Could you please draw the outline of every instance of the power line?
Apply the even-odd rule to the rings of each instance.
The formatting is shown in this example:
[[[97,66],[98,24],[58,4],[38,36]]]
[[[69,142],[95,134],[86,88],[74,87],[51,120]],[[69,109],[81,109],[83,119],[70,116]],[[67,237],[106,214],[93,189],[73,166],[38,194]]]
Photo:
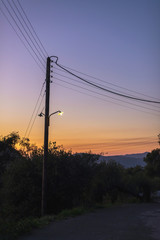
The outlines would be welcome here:
[[[117,103],[107,100],[104,99],[96,96],[94,96],[90,94],[85,93],[78,90],[72,89],[74,88],[67,87],[58,83],[53,83],[67,89],[80,93],[91,97],[94,98],[107,102],[109,102],[113,104],[118,105],[122,107],[128,108],[136,111],[143,112],[148,114],[152,114],[150,113],[142,110],[138,110],[138,109],[127,106]],[[154,115],[156,115],[155,113]]]
[[[34,115],[37,108],[37,106],[41,96],[42,96],[42,92],[44,87],[45,81],[42,85],[42,87],[40,91],[40,93],[37,100],[33,111],[29,122],[25,132],[24,137],[25,138],[27,134],[30,127],[30,125],[32,121]]]
[[[21,9],[27,20],[30,25],[30,26],[32,29],[32,30],[34,33],[42,48],[48,57],[48,54],[45,48],[44,47],[44,46],[40,40],[35,30],[28,17],[27,16],[27,15],[24,10],[22,6],[23,5],[21,5],[19,0],[17,0],[18,3]]]
[[[28,33],[24,25],[18,16],[16,12],[13,7],[9,1],[10,0],[7,0],[8,3],[13,12],[18,20],[18,21],[22,27],[27,36],[36,50],[39,55],[39,56],[36,54],[38,58],[42,65],[43,65],[43,63],[39,57],[40,56],[44,62],[43,56],[42,56],[40,51],[38,49],[34,42]]]
[[[3,0],[1,0],[8,14],[13,21],[23,37],[25,41],[25,42],[23,40],[16,30],[15,28],[7,16],[3,11],[0,7],[0,9],[2,13],[9,23],[27,50],[42,70],[44,73],[44,71],[37,61],[35,57],[33,55],[30,50],[31,49],[32,51],[36,56],[38,60],[45,69],[44,65],[41,60],[37,54],[37,52],[44,61],[43,57],[44,56],[45,57],[44,51],[42,51],[42,49],[34,36],[31,31],[22,15],[17,6],[14,2],[13,0],[12,1],[14,5],[13,7],[10,2],[7,0],[7,1],[9,5],[8,7]],[[37,116],[34,117],[34,115],[36,111],[42,92],[45,82],[43,84],[38,98],[32,114],[28,125],[24,137],[29,136],[34,124],[36,117]],[[37,112],[38,112],[43,100],[45,93],[42,98],[39,106]],[[29,39],[32,43],[35,49],[35,51],[33,48],[31,44],[28,40],[27,37],[29,38]],[[23,12],[25,15],[28,21],[29,21],[24,11],[23,9]],[[30,48],[27,47],[25,43],[26,42]],[[34,31],[37,38],[39,39],[35,31]],[[19,2],[19,4],[22,10],[22,7]],[[17,14],[18,11],[19,17]],[[23,20],[23,24],[22,22],[21,20]],[[32,26],[30,22],[29,22],[31,26]],[[26,29],[27,26],[28,31]],[[29,35],[30,32],[31,36]],[[22,30],[23,27],[23,32]],[[17,9],[17,13],[16,11]],[[16,19],[15,17],[16,15]]]
[[[75,81],[75,79],[69,77],[55,72],[54,74],[55,74],[62,77]],[[148,105],[152,107],[152,108],[158,108],[159,111],[159,106],[150,104],[150,103],[143,102],[140,104],[145,104],[146,106],[146,103],[148,107]],[[81,81],[77,81],[80,83],[85,85],[85,86],[87,85],[83,82]],[[109,89],[113,89],[114,88],[109,88]],[[91,82],[94,83],[96,82]],[[103,86],[105,85],[100,85]],[[116,89],[114,89],[114,90],[115,90]],[[157,109],[155,109],[155,110],[156,110]]]
[[[27,42],[29,46],[32,50],[41,64],[44,68],[44,66],[43,63],[42,63],[37,54],[31,45],[26,37],[21,29],[17,23],[15,19],[11,13],[6,5],[3,0],[1,0],[7,11],[12,19],[15,23],[17,27],[26,41]]]
[[[152,96],[147,95],[142,93],[131,90],[127,88],[122,87],[112,83],[108,82],[96,77],[83,73],[72,68],[66,67],[67,68],[79,73],[91,78],[97,80],[106,84],[108,84],[116,87],[119,88],[126,90],[130,92],[136,93],[137,95],[140,94],[138,95],[143,95],[143,96],[158,100],[160,100],[160,99],[156,98]],[[60,68],[55,67],[53,68],[61,72],[65,73],[66,71]],[[56,73],[56,74],[67,78],[72,80],[74,79],[65,76],[58,73]],[[150,106],[155,107],[159,109],[159,106],[154,105],[154,106],[152,105]],[[106,85],[100,84],[100,86],[105,86],[106,88]],[[117,92],[123,93],[123,92],[118,90],[119,91]],[[132,95],[130,96],[137,97],[133,95]],[[108,89],[112,89],[114,88],[110,88]],[[61,66],[65,67],[64,65]],[[117,90],[114,89],[116,92]],[[149,104],[147,103],[146,103],[144,104]]]
[[[40,55],[42,58],[43,60],[43,56],[46,60],[46,57],[39,44],[33,34],[25,20],[23,16],[17,6],[15,2],[13,1],[15,0],[12,0],[13,3],[15,7],[22,19],[29,32],[36,43],[40,51],[38,51]],[[41,54],[42,52],[42,56]]]
[[[57,83],[56,84],[61,86],[72,90],[83,94],[86,95],[102,100],[106,102],[108,102],[118,105],[132,109],[138,111],[143,112],[149,114],[153,114],[157,116],[159,116],[158,114],[152,113],[137,109],[133,108],[129,106],[123,105],[119,103],[111,102],[113,101],[108,100],[95,96],[82,92],[78,90],[75,90],[75,89],[64,86]],[[145,107],[137,105],[132,103],[126,102],[122,100],[116,99],[112,97],[110,97],[106,95],[100,93],[87,89],[80,86],[78,86],[74,84],[72,84],[58,78],[53,78],[55,79],[62,82],[66,83],[75,87],[82,88],[80,89],[86,90],[90,92],[95,93],[101,96],[103,96],[109,98],[110,98],[119,102],[120,101],[126,103],[124,104],[128,104],[141,108],[146,108]],[[153,111],[155,110],[147,108],[145,109]]]
[[[134,91],[130,89],[123,87],[120,86],[112,83],[110,82],[105,81],[101,79],[90,75],[85,73],[83,73],[79,71],[69,67],[67,67],[63,65],[61,65],[61,66],[76,72],[81,74],[83,75],[99,81],[104,83],[107,84],[120,88],[128,91],[131,92],[141,95],[143,95],[143,96],[158,100],[160,100],[160,99],[156,98],[152,96],[147,95],[136,91]],[[61,71],[65,72],[64,71],[64,70],[61,69]],[[59,68],[54,68],[57,69]]]
[[[3,15],[6,19],[16,34],[17,36],[20,40],[26,49],[34,60],[39,67],[43,72],[44,73],[46,72],[44,70],[38,62],[29,49],[26,45],[25,43],[16,30],[13,25],[10,21],[6,14],[4,12],[0,6],[0,11],[1,11]]]
[[[44,93],[38,108],[36,112],[36,114],[33,121],[29,131],[27,135],[28,139],[29,137],[31,132],[34,124],[39,112],[40,112],[40,109],[45,95],[45,93]]]
[[[142,106],[132,103],[124,101],[123,100],[114,98],[100,93],[94,91],[83,87],[81,86],[76,85],[71,83],[68,83],[67,81],[59,79],[60,78],[54,78],[57,80],[73,86],[76,87],[80,88],[84,90],[86,90],[90,92],[95,93],[101,96],[113,99],[114,100],[122,102],[128,104],[141,108],[144,108],[148,110],[154,111],[158,113],[160,113],[160,111],[157,111],[157,110]]]
[[[58,57],[55,58],[57,58],[55,62],[56,65],[60,67],[60,68],[64,70],[75,77],[90,85],[96,88],[110,93],[115,95],[119,95],[118,96],[130,99],[138,101],[153,103],[160,104],[160,102],[158,101],[153,101],[151,100],[138,98],[123,94],[113,91],[110,90],[102,87],[96,84],[92,83],[89,81],[75,74],[63,67],[59,64],[57,63],[58,59]]]

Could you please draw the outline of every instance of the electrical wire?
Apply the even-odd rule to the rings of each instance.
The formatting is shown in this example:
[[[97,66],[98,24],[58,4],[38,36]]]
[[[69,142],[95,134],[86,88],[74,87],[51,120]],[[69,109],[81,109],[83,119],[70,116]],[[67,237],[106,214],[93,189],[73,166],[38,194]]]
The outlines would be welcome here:
[[[31,56],[34,60],[38,66],[43,72],[44,73],[45,73],[44,69],[43,69],[34,56],[26,45],[25,43],[16,30],[13,25],[10,21],[6,14],[4,12],[0,6],[0,11],[1,11],[3,15],[6,19],[16,34],[19,39],[22,43]]]
[[[33,121],[29,131],[28,132],[27,137],[29,138],[31,132],[34,124],[39,112],[40,112],[40,109],[45,95],[45,93],[44,93],[38,108],[36,112],[36,114]]]
[[[147,99],[138,98],[123,94],[113,91],[110,90],[102,87],[87,80],[77,75],[63,67],[59,64],[58,64],[57,60],[58,62],[58,56],[57,59],[55,62],[56,65],[67,72],[71,75],[72,75],[77,78],[90,85],[96,88],[110,93],[118,96],[134,100],[143,102],[147,102],[151,103],[160,104],[160,101],[154,101]]]
[[[160,113],[160,111],[153,109],[143,106],[137,105],[137,104],[124,101],[121,99],[117,99],[107,95],[105,95],[101,93],[99,93],[89,89],[83,87],[75,84],[69,83],[66,81],[58,78],[54,78],[57,80],[73,86],[80,88],[84,90],[86,90],[90,92],[95,93],[101,96],[110,98],[117,101],[121,101],[121,102],[136,106],[137,107],[144,108],[148,110],[154,111]]]
[[[159,106],[155,105],[150,104],[152,103],[141,102],[140,104],[145,104],[146,106],[146,103],[148,107],[148,105],[151,106],[153,108],[158,108],[158,110],[160,110]],[[69,79],[73,81],[75,81],[75,79],[69,77],[55,72],[54,74],[55,74],[62,77]],[[86,83],[83,82],[79,80],[78,82],[85,85],[86,87]],[[110,88],[108,89],[114,90],[116,89]],[[94,83],[96,82],[91,82]],[[100,85],[103,86],[105,85]],[[119,92],[122,93],[124,92]]]
[[[128,91],[131,92],[135,93],[139,95],[143,95],[143,96],[151,98],[156,100],[160,100],[159,98],[154,98],[156,97],[151,96],[135,91],[132,90],[124,87],[122,87],[118,85],[114,84],[110,82],[105,81],[101,79],[90,75],[85,73],[83,73],[72,68],[64,66],[65,65],[60,65],[66,68],[81,74],[83,75],[99,81],[104,83],[107,84],[114,86],[118,88],[120,88]],[[64,72],[64,70],[60,69],[60,70]],[[57,69],[59,68],[54,68]]]
[[[43,63],[37,54],[37,52],[44,61],[43,57],[44,56],[45,58],[44,52],[33,35],[26,22],[14,1],[12,0],[13,3],[15,8],[13,8],[13,7],[8,0],[7,1],[10,7],[10,10],[3,0],[1,0],[8,14],[20,32],[24,39],[24,40],[22,38],[18,33],[13,25],[7,16],[1,8],[0,9],[2,13],[9,23],[15,32],[16,34],[35,61],[42,70],[44,72],[45,72],[41,66],[39,64],[36,59],[33,55],[30,50],[31,49],[34,54],[43,67],[45,68],[44,64]],[[36,111],[43,89],[45,82],[44,82],[41,89],[39,96],[36,103],[32,114],[28,125],[25,133],[24,138],[27,136],[29,136],[33,127],[34,123],[36,119],[36,115],[35,118],[34,115]],[[28,40],[26,36],[26,34],[34,46],[36,50],[34,50],[32,46]],[[37,111],[38,112],[43,100],[45,93],[44,93]],[[25,27],[25,25],[26,26],[31,35],[31,38],[29,35]],[[21,19],[19,18],[16,12],[17,9],[18,13],[21,17]],[[18,22],[13,15],[14,12],[14,14],[18,20]],[[34,44],[33,39],[36,42],[37,46]],[[28,45],[30,47],[27,47],[25,43],[25,41]],[[22,18],[24,25],[21,21]],[[28,20],[29,22],[29,20],[26,15],[25,15]],[[36,36],[39,39],[35,31]],[[37,47],[38,46],[40,50],[39,51]],[[21,26],[23,29],[23,31],[22,32]],[[21,8],[23,7],[20,4]],[[23,9],[24,15],[25,13]],[[30,24],[32,27],[31,23]],[[12,9],[12,13],[11,11]]]
[[[17,1],[21,9],[29,24],[32,30],[36,37],[39,42],[39,43],[44,51],[47,57],[48,56],[49,56],[45,48],[44,47],[44,46],[40,40],[35,30],[28,17],[27,16],[27,15],[24,10],[24,9],[20,3],[20,1],[18,0]]]
[[[142,112],[152,115],[155,114],[153,115],[160,116],[157,114],[148,112],[134,108],[133,108],[129,106],[123,105],[119,103],[116,102],[116,103],[109,100],[108,100],[95,96],[82,92],[78,90],[72,89],[74,88],[67,87],[58,83],[54,82],[54,84],[56,84],[68,89],[70,89],[76,92],[78,92],[82,94],[87,95],[91,97],[96,98],[103,101],[112,103],[123,107],[131,109]],[[124,104],[129,104],[142,108],[144,108],[138,105],[136,105],[132,103],[125,102],[121,100],[120,100],[110,97],[107,96],[93,91],[91,90],[86,89],[82,87],[78,86],[74,84],[69,83],[63,80],[57,78],[53,78],[59,81],[64,82],[75,87],[82,88],[84,90],[91,91],[89,92],[95,93],[102,96],[106,97],[111,98],[118,101],[118,102],[120,101],[126,103]],[[152,110],[153,111],[152,109],[145,108],[148,110]]]
[[[21,29],[22,33],[24,31],[27,36],[34,47],[39,55],[39,56],[36,54],[37,57],[43,66],[43,64],[42,60],[45,61],[43,58],[43,56],[42,56],[40,51],[38,49],[34,42],[28,33],[24,25],[18,16],[14,8],[9,1],[10,0],[7,0],[8,3],[13,12],[18,20],[18,21],[22,27],[23,31]],[[41,56],[41,60],[40,58]]]
[[[29,122],[24,135],[24,139],[26,137],[30,127],[32,120],[38,105],[40,98],[41,96],[42,98],[42,92],[44,87],[45,81],[44,82],[42,85],[42,89],[41,87],[40,93],[37,100],[33,111]]]
[[[107,82],[99,78],[94,77],[90,75],[83,73],[72,68],[66,67],[67,68],[79,73],[91,78],[97,80],[106,84],[108,84],[116,87],[119,88],[126,90],[130,92],[136,93],[138,96],[138,94],[142,96],[142,95],[146,97],[149,97],[153,99],[160,100],[160,99],[154,97],[141,93],[125,88],[109,82]],[[55,67],[53,68],[61,72],[65,73],[66,71],[60,68]],[[159,106],[155,105],[153,105],[150,103],[145,103],[144,101],[144,104],[150,104],[150,106],[154,107],[159,109]],[[69,79],[74,80],[70,78],[58,73],[56,73],[57,75],[65,77]],[[119,91],[117,92],[123,93],[123,92],[118,90]],[[100,84],[101,86],[105,86],[106,87],[105,85]],[[132,95],[130,95],[134,97],[136,96]],[[112,89],[114,88],[110,88],[108,89]],[[117,90],[114,89],[116,92]],[[63,64],[62,66],[64,66]]]
[[[143,112],[148,114],[152,114],[151,113],[141,110],[140,110],[130,107],[117,103],[107,100],[104,99],[96,96],[94,96],[90,94],[85,93],[78,90],[72,89],[74,88],[67,87],[56,82],[54,84],[58,85],[64,88],[77,92],[91,97],[94,98],[98,99],[102,101],[108,102],[113,104],[118,105],[122,107],[128,108],[136,111]],[[159,115],[153,114],[157,116]]]
[[[42,63],[37,54],[31,45],[26,37],[21,29],[17,23],[15,19],[11,13],[6,5],[3,0],[1,0],[7,11],[14,22],[21,33],[24,39],[25,39],[29,46],[32,50],[41,64],[43,67],[44,67],[43,63]]]
[[[99,95],[105,97],[110,98],[119,102],[119,101],[124,103],[127,104],[128,104],[141,108],[156,112],[156,113],[160,113],[160,111],[157,111],[157,110],[142,106],[132,103],[124,101],[123,100],[114,98],[100,93],[94,91],[89,89],[87,89],[83,87],[70,83],[67,82],[61,79],[57,78],[54,78],[57,80],[73,86],[76,87],[80,88],[87,91],[98,94]],[[109,101],[112,103],[114,102]],[[120,105],[119,103],[118,105]],[[124,106],[123,104],[122,106]]]
[[[33,34],[25,20],[23,16],[17,6],[14,0],[12,0],[13,3],[16,9],[24,23],[28,30],[35,42],[39,49],[39,51],[38,51],[40,55],[42,58],[43,60],[43,56],[46,61],[46,56],[42,50],[39,44]],[[33,42],[32,39],[31,41]],[[42,52],[42,56],[41,54]]]

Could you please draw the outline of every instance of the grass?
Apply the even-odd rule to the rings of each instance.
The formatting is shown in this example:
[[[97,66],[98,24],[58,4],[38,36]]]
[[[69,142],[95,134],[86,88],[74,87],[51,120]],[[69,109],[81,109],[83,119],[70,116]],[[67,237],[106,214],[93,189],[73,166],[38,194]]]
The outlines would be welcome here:
[[[75,217],[79,215],[81,215],[89,211],[87,210],[82,207],[76,207],[78,208],[68,209],[64,210],[57,215],[55,216],[45,216],[41,218],[37,218],[31,217],[19,220],[20,221],[15,221],[14,219],[6,221],[5,221],[2,219],[0,219],[0,240],[14,240],[23,235],[27,233],[31,232],[31,230],[37,228],[41,228],[47,225],[51,222],[55,220],[60,220],[65,219],[69,217]]]
[[[16,239],[20,236],[31,231],[32,229],[36,228],[40,228],[50,223],[54,219],[53,216],[44,216],[46,217],[38,218],[32,218],[34,217],[27,218],[17,221],[12,220],[5,222],[0,221],[0,239],[3,240],[12,240]]]
[[[60,220],[65,219],[69,217],[75,217],[83,214],[89,211],[89,210],[82,207],[79,207],[71,209],[66,209],[60,212],[55,218],[56,220]]]
[[[31,230],[37,228],[41,228],[47,225],[51,222],[55,220],[62,220],[70,217],[74,217],[90,212],[94,211],[95,209],[108,208],[119,205],[124,204],[124,202],[119,201],[113,204],[111,202],[107,202],[102,204],[97,204],[95,205],[91,208],[78,207],[71,209],[65,209],[55,216],[45,216],[41,218],[37,218],[31,217],[19,220],[17,222],[13,220],[5,221],[3,220],[5,219],[0,219],[0,239],[3,240],[14,240],[18,238],[18,237],[27,233],[31,232]],[[130,203],[135,203],[135,199],[130,199]]]

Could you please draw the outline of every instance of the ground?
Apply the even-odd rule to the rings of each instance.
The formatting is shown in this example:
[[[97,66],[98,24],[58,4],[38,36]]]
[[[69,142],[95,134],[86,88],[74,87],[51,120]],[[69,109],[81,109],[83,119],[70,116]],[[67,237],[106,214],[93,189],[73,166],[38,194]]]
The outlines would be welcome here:
[[[45,228],[38,230],[34,230],[30,235],[26,236],[20,238],[20,240],[160,240],[160,203],[151,203],[147,204],[141,203],[143,204],[128,204],[99,210],[73,218],[69,218],[64,220],[53,222]]]

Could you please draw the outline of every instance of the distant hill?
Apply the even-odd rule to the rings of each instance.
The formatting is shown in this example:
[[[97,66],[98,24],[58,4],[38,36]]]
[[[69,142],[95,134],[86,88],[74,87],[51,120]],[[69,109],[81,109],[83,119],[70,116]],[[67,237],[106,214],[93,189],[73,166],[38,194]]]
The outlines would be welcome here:
[[[135,167],[139,165],[139,166],[144,167],[146,164],[143,159],[145,158],[148,153],[149,152],[144,152],[146,153],[129,154],[124,155],[108,156],[100,156],[98,162],[104,161],[107,162],[111,160],[113,160],[120,164],[126,168]]]

